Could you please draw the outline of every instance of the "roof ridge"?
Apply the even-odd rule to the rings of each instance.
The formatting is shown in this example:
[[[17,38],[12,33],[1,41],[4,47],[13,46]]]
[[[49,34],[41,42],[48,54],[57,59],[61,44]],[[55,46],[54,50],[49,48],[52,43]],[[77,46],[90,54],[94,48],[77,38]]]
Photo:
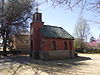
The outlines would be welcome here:
[[[55,26],[47,25],[43,25],[45,26],[54,27],[59,28],[63,28],[61,27]]]

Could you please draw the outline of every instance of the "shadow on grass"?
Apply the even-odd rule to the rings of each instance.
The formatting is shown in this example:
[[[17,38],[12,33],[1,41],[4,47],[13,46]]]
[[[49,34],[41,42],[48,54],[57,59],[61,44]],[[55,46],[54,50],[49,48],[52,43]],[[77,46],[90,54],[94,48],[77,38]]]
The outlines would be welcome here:
[[[16,72],[20,69],[21,69],[22,66],[27,66],[33,69],[33,70],[36,69],[37,69],[38,72],[40,70],[48,73],[57,72],[61,72],[65,70],[66,69],[72,68],[76,66],[85,65],[89,65],[83,62],[80,61],[92,60],[90,59],[92,58],[86,57],[78,57],[71,59],[58,60],[44,61],[40,60],[36,60],[30,57],[26,56],[10,56],[8,57],[1,57],[0,59],[0,63],[2,66],[1,70],[3,68],[8,68],[13,69],[11,68],[15,66],[12,65],[19,64],[15,70],[14,69],[12,75],[16,74]],[[4,65],[10,65],[6,67]],[[10,64],[5,64],[8,63]]]

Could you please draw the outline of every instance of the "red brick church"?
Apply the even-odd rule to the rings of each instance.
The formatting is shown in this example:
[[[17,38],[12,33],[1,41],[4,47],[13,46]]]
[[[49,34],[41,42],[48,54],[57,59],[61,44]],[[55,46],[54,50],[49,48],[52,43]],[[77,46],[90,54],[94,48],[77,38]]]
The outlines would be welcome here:
[[[73,43],[74,38],[66,31],[61,27],[46,25],[45,26],[43,21],[42,23],[42,13],[36,12],[33,16],[33,21],[30,26],[30,34],[31,46],[32,56],[36,59],[48,60],[51,59],[61,59],[70,58],[74,57],[74,41]]]

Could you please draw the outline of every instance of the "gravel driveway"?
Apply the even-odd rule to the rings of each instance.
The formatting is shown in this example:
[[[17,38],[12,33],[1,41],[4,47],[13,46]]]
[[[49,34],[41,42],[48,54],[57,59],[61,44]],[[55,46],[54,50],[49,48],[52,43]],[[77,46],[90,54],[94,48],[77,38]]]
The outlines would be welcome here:
[[[71,59],[60,60],[46,61],[35,60],[31,58],[27,57],[23,56],[25,57],[18,56],[8,57],[4,57],[6,58],[2,57],[0,59],[0,75],[100,75],[100,54],[78,54],[79,57]]]

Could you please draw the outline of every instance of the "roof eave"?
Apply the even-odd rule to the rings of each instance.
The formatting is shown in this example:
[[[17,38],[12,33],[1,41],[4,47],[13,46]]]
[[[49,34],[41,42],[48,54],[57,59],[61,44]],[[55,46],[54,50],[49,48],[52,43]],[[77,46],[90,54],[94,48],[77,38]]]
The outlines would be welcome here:
[[[44,38],[53,39],[63,39],[70,40],[74,40],[74,38],[65,38],[53,37],[47,37],[43,36]]]

